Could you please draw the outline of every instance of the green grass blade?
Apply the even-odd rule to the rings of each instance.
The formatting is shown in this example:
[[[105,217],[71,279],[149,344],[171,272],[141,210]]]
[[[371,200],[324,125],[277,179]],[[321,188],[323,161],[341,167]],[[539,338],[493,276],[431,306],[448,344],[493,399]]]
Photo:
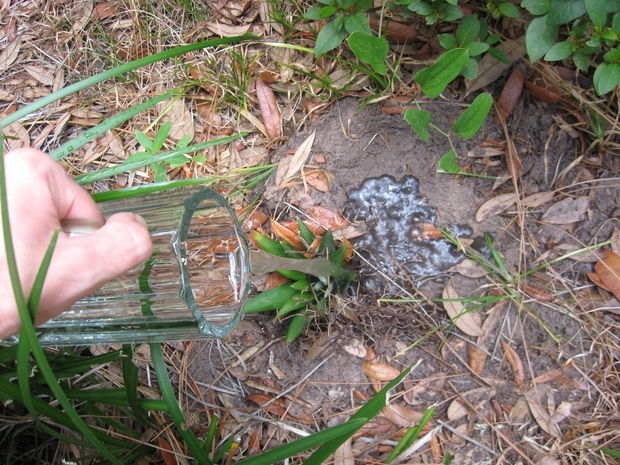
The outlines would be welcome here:
[[[255,38],[255,36],[248,35],[214,39],[177,47],[141,58],[118,66],[90,77],[52,93],[29,104],[0,120],[0,132],[9,125],[18,120],[37,111],[54,102],[80,91],[120,75],[127,73],[156,62],[170,59],[187,53],[205,48],[224,45],[229,45]]]
[[[384,409],[387,403],[389,392],[401,382],[419,363],[404,370],[392,381],[387,384],[376,394],[369,400],[352,416],[350,420],[356,420],[362,418],[366,419],[360,427],[367,421],[371,419]],[[305,461],[305,465],[318,465],[322,463],[340,447],[346,440],[349,436],[332,439],[325,443],[318,449]]]
[[[213,464],[204,451],[201,444],[191,431],[185,428],[185,420],[184,415],[177,402],[176,398],[167,370],[163,355],[163,352],[160,344],[152,343],[150,346],[153,365],[156,372],[160,390],[168,411],[187,446],[193,455],[193,457],[200,465],[211,465]]]
[[[334,441],[341,443],[351,436],[368,421],[366,418],[356,418],[341,424],[315,433],[309,436],[275,448],[257,456],[236,462],[236,465],[271,465],[308,450],[319,445]]]
[[[128,171],[132,171],[150,165],[168,160],[177,156],[199,151],[221,144],[230,142],[245,136],[245,133],[220,138],[183,148],[179,148],[169,151],[164,152],[147,157],[141,157],[136,160],[129,160],[119,165],[91,172],[74,178],[77,183],[82,185],[91,183],[117,175]]]
[[[175,89],[141,103],[108,118],[96,126],[84,132],[64,143],[54,150],[50,152],[50,156],[56,160],[60,160],[66,156],[72,153],[94,139],[106,133],[107,131],[119,126],[126,121],[138,114],[154,106],[158,103],[169,98],[179,91]]]
[[[385,461],[386,463],[390,463],[395,460],[398,456],[410,447],[419,436],[424,427],[430,420],[437,407],[433,406],[427,409],[417,425],[411,428],[409,428],[397,445],[392,450]]]

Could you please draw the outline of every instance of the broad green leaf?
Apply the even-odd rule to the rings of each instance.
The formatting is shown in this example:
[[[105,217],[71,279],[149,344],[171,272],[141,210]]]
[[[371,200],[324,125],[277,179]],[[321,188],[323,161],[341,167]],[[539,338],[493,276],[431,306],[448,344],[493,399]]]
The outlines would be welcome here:
[[[421,2],[415,2],[408,5],[408,9],[422,16],[426,16],[431,14],[432,12],[433,14],[433,7],[429,4],[425,2],[419,1]]]
[[[550,10],[547,16],[547,22],[551,25],[559,25],[567,23],[585,14],[586,13],[586,9],[584,0],[552,0]]]
[[[461,72],[461,75],[467,79],[474,80],[479,74],[479,70],[478,61],[473,58],[469,58],[466,65]]]
[[[446,5],[446,6],[441,17],[444,21],[454,21],[463,17],[463,13],[461,9],[458,7],[454,5]]]
[[[520,17],[520,12],[517,6],[512,3],[508,2],[504,2],[499,5],[499,10],[504,17],[515,19]]]
[[[404,119],[409,123],[413,130],[424,142],[428,142],[430,138],[429,128],[431,119],[431,114],[429,111],[418,109],[408,109],[404,115]]]
[[[336,7],[331,5],[323,6],[317,5],[312,8],[304,15],[305,19],[312,20],[317,20],[326,19],[330,17],[337,11]]]
[[[487,43],[481,42],[472,42],[465,46],[467,50],[470,57],[476,57],[486,52],[490,47]]]
[[[547,16],[545,15],[533,19],[528,26],[526,32],[526,49],[531,62],[534,63],[544,56],[548,51],[557,41],[558,30],[558,26],[552,26],[547,23]]]
[[[318,57],[334,49],[340,45],[346,36],[346,32],[344,29],[336,27],[336,18],[326,23],[318,34],[315,45],[315,52]]]
[[[553,45],[549,51],[545,54],[544,59],[547,61],[555,61],[562,60],[570,56],[573,52],[573,48],[574,44],[568,41],[562,41]]]
[[[605,0],[585,0],[585,7],[588,15],[593,24],[600,27],[604,26],[606,22],[608,14],[608,6],[613,3],[613,1]],[[618,4],[615,5],[618,7]]]
[[[444,91],[448,84],[452,82],[461,72],[467,64],[468,56],[466,49],[458,48],[446,52],[437,59],[437,61],[430,66],[416,73],[415,79],[421,87],[422,92],[430,98],[436,98]]]
[[[361,61],[372,66],[375,72],[384,75],[386,71],[386,66],[385,62],[389,49],[389,44],[385,38],[377,37],[361,32],[353,32],[347,41],[352,51],[357,57]]]
[[[551,2],[550,0],[523,0],[521,3],[521,7],[525,9],[530,13],[537,16],[544,15],[548,13],[550,8]]]
[[[356,13],[345,16],[344,23],[344,27],[346,31],[351,34],[355,32],[362,32],[371,35],[371,29],[369,23],[368,17],[365,13],[359,12],[361,13]]]
[[[597,66],[593,76],[594,87],[598,95],[603,95],[617,87],[620,83],[620,64],[616,63],[602,63]]]
[[[450,150],[450,151],[443,155],[440,159],[438,163],[438,173],[455,174],[459,174],[461,171],[457,161],[457,155],[454,150]]]
[[[474,41],[479,38],[480,32],[480,22],[476,16],[472,15],[466,15],[460,22],[457,28],[455,33],[457,42],[460,47],[465,47]]]
[[[458,46],[455,36],[451,34],[441,34],[437,35],[437,38],[440,44],[444,49],[449,50],[459,47]]]
[[[154,144],[152,140],[143,132],[139,130],[136,130],[135,135],[136,139],[141,146],[146,150],[150,152],[154,152]]]
[[[172,121],[166,121],[157,131],[153,140],[153,145],[154,151],[159,151],[163,147],[172,127]]]
[[[459,117],[452,126],[452,128],[456,134],[465,139],[473,137],[481,127],[485,120],[493,104],[493,100],[492,95],[486,92],[477,96],[471,104]]]

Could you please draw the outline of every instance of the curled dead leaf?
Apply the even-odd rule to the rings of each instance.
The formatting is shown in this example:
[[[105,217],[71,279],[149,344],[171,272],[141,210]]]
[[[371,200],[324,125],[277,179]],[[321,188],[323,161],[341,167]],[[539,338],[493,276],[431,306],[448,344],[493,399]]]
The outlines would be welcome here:
[[[498,215],[517,202],[517,193],[507,193],[498,195],[488,200],[480,207],[476,213],[475,218],[476,222],[481,222],[490,217]]]
[[[271,140],[278,139],[282,134],[282,126],[280,109],[279,109],[274,92],[261,78],[258,78],[255,83],[256,93],[260,111],[267,135]]]
[[[401,373],[398,369],[389,365],[381,363],[369,361],[363,361],[362,364],[362,370],[367,377],[373,380],[383,382],[387,382],[391,381],[397,377]]]
[[[299,250],[305,250],[304,245],[295,224],[295,229],[290,228],[270,218],[270,225],[272,230],[276,236],[292,245]]]
[[[277,189],[283,188],[298,174],[305,164],[311,152],[315,137],[317,131],[313,131],[300,145],[292,156],[289,155],[281,159],[276,170],[275,177],[275,184]]]
[[[616,298],[620,299],[620,256],[611,250],[605,250],[603,259],[594,265],[594,273],[588,273],[588,277],[598,286],[612,293]]]
[[[322,192],[328,192],[330,187],[329,177],[326,171],[322,170],[313,170],[308,172],[304,172],[304,179],[309,185]]]
[[[483,332],[481,328],[482,318],[479,311],[468,311],[463,304],[452,283],[448,282],[444,288],[442,296],[443,300],[443,305],[448,315],[455,325],[464,333],[473,337],[481,336]]]
[[[515,67],[504,85],[496,104],[496,110],[499,115],[496,115],[496,121],[506,120],[512,113],[516,104],[520,98],[524,87],[525,76],[521,68]]]
[[[475,374],[479,375],[483,371],[487,357],[486,352],[475,345],[471,344],[468,344],[467,349],[468,360],[468,364],[470,368]]]
[[[506,342],[502,342],[502,346],[505,358],[512,370],[514,383],[519,387],[522,387],[525,382],[525,373],[524,369],[523,364],[517,352]]]
[[[351,223],[338,213],[323,206],[316,205],[303,209],[310,217],[313,221],[317,223],[326,230],[338,230],[349,226]]]

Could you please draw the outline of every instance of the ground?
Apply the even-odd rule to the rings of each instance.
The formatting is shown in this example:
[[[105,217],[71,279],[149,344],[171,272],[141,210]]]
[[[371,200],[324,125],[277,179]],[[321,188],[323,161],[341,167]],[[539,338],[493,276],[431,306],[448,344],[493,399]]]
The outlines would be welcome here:
[[[617,429],[613,394],[598,392],[591,378],[594,372],[612,368],[599,366],[604,348],[591,346],[593,328],[616,330],[618,314],[609,307],[582,308],[579,295],[592,289],[584,273],[591,267],[591,259],[585,263],[567,260],[559,271],[542,269],[522,281],[540,294],[521,300],[504,299],[480,308],[483,334],[472,337],[453,327],[434,333],[448,318],[443,308],[424,299],[440,297],[446,283],[451,283],[459,296],[482,296],[502,289],[488,272],[473,278],[469,267],[462,274],[443,270],[439,260],[426,276],[392,276],[400,285],[396,288],[363,262],[357,262],[362,275],[374,275],[370,291],[363,278],[348,299],[336,299],[323,323],[292,344],[282,341],[283,326],[269,317],[249,317],[223,342],[194,344],[188,354],[190,377],[210,387],[199,391],[207,398],[215,377],[221,403],[242,413],[243,422],[233,413],[229,428],[245,442],[256,429],[269,444],[281,443],[290,434],[273,427],[265,418],[275,416],[303,425],[330,425],[345,418],[372,393],[378,379],[372,367],[380,369],[384,364],[398,370],[417,365],[412,374],[394,396],[389,410],[350,444],[353,456],[364,463],[381,459],[384,448],[427,409],[434,406],[437,412],[427,430],[439,425],[429,445],[410,457],[416,462],[433,463],[450,453],[458,464],[507,463],[561,463],[566,441],[581,441],[580,452],[586,456],[591,445],[579,432],[585,423],[602,432]],[[515,210],[475,221],[476,212],[488,199],[513,188],[510,181],[494,189],[492,180],[437,173],[438,160],[449,148],[448,143],[422,143],[400,115],[386,115],[379,104],[362,107],[357,99],[347,99],[335,102],[319,119],[307,125],[276,153],[276,160],[295,148],[312,132],[317,131],[312,154],[323,154],[332,185],[327,195],[302,185],[300,189],[326,207],[356,215],[346,207],[349,194],[359,189],[365,180],[389,175],[398,181],[408,175],[418,179],[421,199],[436,210],[436,226],[470,225],[473,239],[490,232],[509,272],[517,275],[520,266],[534,266],[538,252],[548,252],[550,236],[565,245],[595,243],[609,237],[617,227],[618,188],[616,182],[591,180],[586,191],[573,186],[572,194],[592,196],[588,217],[603,219],[596,225],[584,216],[567,224],[546,224],[539,218],[559,196],[527,210],[525,228],[529,246],[522,243]],[[566,181],[574,180],[587,167],[570,165],[577,141],[558,129],[554,117],[562,110],[527,98],[520,112],[510,127],[525,168],[521,180],[525,195],[552,191],[554,179],[543,176],[546,162],[554,174],[564,171]],[[483,140],[501,139],[500,128],[490,120],[476,140],[459,142],[459,153],[476,150]],[[438,125],[449,125],[456,104],[442,103],[433,108]],[[296,189],[273,200],[272,209],[281,208],[281,202],[309,202]],[[554,288],[554,273],[566,275],[565,289]],[[390,250],[356,250],[361,254],[390,254]],[[520,375],[511,357],[513,352],[522,364]],[[394,226],[408,229],[407,223]]]
[[[351,222],[334,233],[351,241],[355,253],[348,264],[358,276],[342,295],[332,295],[327,310],[315,318],[296,342],[285,343],[286,325],[268,313],[248,316],[223,340],[164,343],[165,358],[185,417],[184,426],[203,439],[214,424],[217,445],[232,437],[239,445],[229,463],[343,422],[403,369],[415,368],[390,395],[387,407],[338,450],[330,464],[383,463],[398,441],[434,409],[413,445],[392,463],[517,464],[615,464],[601,449],[620,449],[619,296],[592,281],[607,276],[607,287],[619,286],[617,274],[605,272],[606,258],[620,253],[620,199],[617,91],[603,98],[594,96],[586,75],[559,79],[549,64],[529,65],[522,49],[523,21],[492,21],[492,25],[518,53],[493,78],[481,83],[457,81],[432,102],[421,94],[412,76],[441,53],[433,27],[395,18],[419,33],[410,44],[391,38],[390,58],[399,70],[389,89],[378,89],[359,68],[348,66],[355,60],[345,46],[319,59],[309,52],[321,25],[301,18],[313,2],[229,1],[207,2],[71,1],[0,1],[0,112],[0,121],[27,104],[105,69],[181,44],[250,32],[261,38],[222,49],[210,48],[152,65],[37,109],[4,130],[6,149],[30,145],[50,152],[107,119],[173,87],[183,88],[182,97],[151,108],[69,151],[62,161],[70,175],[79,176],[120,164],[144,147],[137,141],[137,130],[152,138],[166,120],[174,123],[163,148],[168,150],[189,134],[195,144],[223,136],[245,134],[237,141],[210,147],[181,165],[144,167],[87,184],[92,192],[146,184],[160,177],[173,179],[214,177],[214,187],[228,196],[246,179],[235,171],[273,163],[283,167],[314,136],[301,165],[288,180],[276,171],[249,192],[229,196],[235,207],[244,212],[250,204],[277,222],[299,217],[314,221],[311,208],[321,206]],[[8,400],[0,406],[0,456],[9,449],[16,464],[32,456],[74,459],[85,452],[40,432],[25,407]],[[517,95],[503,125],[493,110],[474,139],[463,140],[449,131],[454,120],[482,88],[497,99],[513,69],[524,70],[527,90]],[[146,461],[153,463],[186,463],[187,447],[168,413],[151,412],[149,426],[135,439],[149,445]],[[123,385],[120,363],[114,362],[66,380],[72,391]],[[154,400],[161,397],[148,346],[135,347],[132,358],[139,367],[140,395]],[[433,113],[430,142],[422,142],[402,116],[404,111],[417,105]],[[125,418],[127,411],[77,398],[76,404]],[[77,347],[80,357],[109,353],[114,347]],[[2,347],[0,369],[13,370],[13,353]],[[114,439],[128,431],[113,425],[107,430]],[[38,397],[56,408],[56,398],[42,394]],[[453,243],[442,237],[442,229],[454,235]],[[445,163],[452,149],[457,159]]]

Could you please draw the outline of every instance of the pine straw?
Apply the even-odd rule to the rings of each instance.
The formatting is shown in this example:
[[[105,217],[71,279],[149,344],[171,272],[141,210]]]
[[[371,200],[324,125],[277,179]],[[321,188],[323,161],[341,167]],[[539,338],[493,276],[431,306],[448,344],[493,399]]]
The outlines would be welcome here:
[[[420,317],[411,321],[412,303],[382,307],[379,321],[375,304],[340,301],[328,318],[297,345],[286,346],[274,335],[265,335],[258,323],[249,321],[234,338],[205,344],[190,343],[167,345],[166,354],[187,419],[187,427],[203,438],[210,424],[219,418],[214,447],[233,436],[239,447],[234,458],[245,457],[346,419],[373,391],[373,384],[381,384],[376,369],[400,369],[422,358],[420,369],[391,399],[391,409],[365,427],[333,462],[347,464],[347,453],[366,463],[380,462],[403,433],[407,422],[413,424],[425,408],[436,403],[438,410],[423,434],[433,433],[429,443],[405,459],[412,463],[441,463],[444,454],[458,452],[461,463],[609,464],[614,461],[600,452],[600,447],[618,448],[620,375],[619,316],[605,307],[608,295],[571,277],[574,263],[567,260],[555,263],[537,276],[560,298],[550,303],[524,294],[521,280],[511,284],[517,296],[487,310],[486,318],[496,314],[496,323],[483,345],[457,333],[438,329],[445,317],[439,304],[417,304]],[[60,102],[13,126],[9,147],[26,143],[48,151],[114,113],[176,86],[188,85],[183,105],[191,112],[195,143],[231,133],[251,132],[242,144],[209,148],[204,162],[192,162],[169,173],[171,177],[202,177],[266,163],[277,142],[268,140],[261,125],[252,83],[258,77],[275,77],[275,86],[288,98],[282,102],[287,125],[294,131],[308,117],[302,106],[320,93],[329,94],[313,77],[339,71],[338,62],[325,60],[314,63],[307,53],[250,43],[223,50],[205,50],[177,63],[161,63],[114,82],[108,82]],[[3,78],[0,94],[0,108],[5,114],[53,90],[123,62],[179,44],[214,36],[218,27],[233,34],[249,31],[270,42],[286,41],[311,48],[298,19],[303,5],[280,3],[281,22],[270,21],[271,2],[206,2],[189,13],[180,1],[164,0],[155,7],[136,0],[97,3],[77,1],[40,2],[16,1],[3,14],[1,48],[17,47],[17,52],[0,65]],[[119,163],[139,149],[134,136],[136,129],[152,135],[165,115],[160,108],[135,118],[64,160],[72,175]],[[186,451],[168,417],[158,414],[154,418],[161,428],[142,432],[142,440],[157,449],[152,461],[185,457]],[[359,340],[367,355],[347,357],[349,365],[335,368],[358,374],[352,382],[315,380],[314,372],[343,353],[342,341]],[[608,102],[598,103],[580,93],[577,101],[596,109],[612,128],[601,141],[600,151],[618,152],[618,109]],[[401,353],[372,353],[384,337],[405,334],[409,340],[414,330],[420,335],[415,347],[401,347]],[[98,190],[150,182],[153,175],[148,168],[93,187]],[[24,435],[24,420],[5,411],[0,426],[18,439]],[[311,364],[298,362],[300,372],[277,373],[286,355],[294,360],[311,351],[315,356]],[[465,356],[468,348],[481,351],[487,359],[484,372],[477,374]],[[521,263],[535,261],[525,244],[533,244],[525,222],[518,223],[523,246]],[[157,396],[157,383],[148,376],[148,356],[141,366],[144,375],[142,395]],[[104,367],[96,373],[103,383],[117,384],[118,368]],[[261,372],[272,377],[244,376],[244,370],[266,363]],[[503,291],[505,285],[493,280],[479,292]],[[345,390],[351,395],[331,403],[329,390]],[[533,341],[532,328],[543,338]],[[197,373],[196,358],[204,368]]]

